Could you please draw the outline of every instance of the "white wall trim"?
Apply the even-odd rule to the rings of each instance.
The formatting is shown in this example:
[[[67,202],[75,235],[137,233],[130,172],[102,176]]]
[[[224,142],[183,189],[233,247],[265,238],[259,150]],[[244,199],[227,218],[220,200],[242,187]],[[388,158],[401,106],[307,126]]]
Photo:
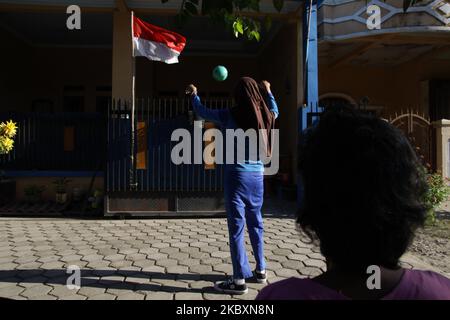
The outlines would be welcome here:
[[[367,20],[360,16],[366,12],[368,5],[376,5],[388,11],[389,13],[382,16],[381,22],[382,24],[394,16],[399,14],[403,14],[403,8],[398,8],[388,4],[388,3],[378,0],[372,0],[365,5],[363,2],[363,6],[351,15],[340,17],[334,19],[330,19],[324,18],[318,23],[319,27],[322,24],[335,24],[350,21],[356,21],[361,23],[365,25]],[[442,0],[436,0],[424,6],[415,6],[408,9],[407,13],[426,13],[432,16],[441,22],[445,25],[448,25],[450,22],[450,18],[447,18],[437,12],[434,9],[437,5],[443,2]]]
[[[360,38],[370,36],[386,34],[411,33],[430,33],[428,32],[447,34],[445,35],[450,35],[450,27],[438,26],[420,26],[418,27],[406,27],[390,28],[384,29],[359,32],[345,34],[341,35],[333,36],[326,36],[322,37],[319,41],[329,41],[346,40],[356,38]]]

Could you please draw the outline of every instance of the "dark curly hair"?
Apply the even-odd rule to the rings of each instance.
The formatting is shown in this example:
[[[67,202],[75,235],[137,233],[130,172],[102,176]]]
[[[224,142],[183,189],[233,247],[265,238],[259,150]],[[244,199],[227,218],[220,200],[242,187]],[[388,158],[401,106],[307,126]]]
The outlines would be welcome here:
[[[394,268],[398,267],[399,259],[406,250],[412,239],[416,228],[423,225],[427,209],[423,201],[427,188],[423,167],[406,137],[397,129],[383,120],[344,106],[324,112],[318,124],[301,135],[299,142],[299,170],[301,178],[301,201],[298,213],[297,222],[303,231],[318,238],[322,254],[333,264],[349,269],[360,269],[372,265]]]

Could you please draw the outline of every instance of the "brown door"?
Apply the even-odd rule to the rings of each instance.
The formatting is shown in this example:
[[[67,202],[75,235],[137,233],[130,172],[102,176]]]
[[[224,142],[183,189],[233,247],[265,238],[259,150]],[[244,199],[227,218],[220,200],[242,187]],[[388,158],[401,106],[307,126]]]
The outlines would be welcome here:
[[[450,80],[433,80],[430,84],[430,117],[431,121],[434,121],[442,119],[450,119]]]

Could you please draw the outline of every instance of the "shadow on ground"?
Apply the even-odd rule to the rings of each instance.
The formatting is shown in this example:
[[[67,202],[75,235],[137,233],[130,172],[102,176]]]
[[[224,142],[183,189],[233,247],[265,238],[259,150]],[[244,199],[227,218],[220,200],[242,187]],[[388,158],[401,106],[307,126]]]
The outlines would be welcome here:
[[[182,274],[170,273],[148,272],[143,271],[139,272],[132,270],[106,270],[80,269],[81,283],[81,287],[89,287],[109,289],[140,291],[159,291],[175,293],[180,292],[205,293],[217,293],[213,287],[213,283],[224,280],[224,274]],[[68,279],[74,272],[67,273],[65,269],[43,270],[39,269],[33,270],[19,270],[0,270],[0,283],[9,283],[27,284],[66,285]],[[211,282],[211,285],[200,288],[192,288],[173,286],[160,283],[159,285],[158,280],[191,281],[200,281]],[[144,283],[139,280],[149,279],[150,283]],[[127,277],[135,278],[135,281],[126,280]],[[113,278],[121,278],[125,280],[116,280]],[[69,284],[74,284],[70,281]]]
[[[103,212],[79,212],[75,211],[58,213],[46,212],[35,213],[33,212],[9,212],[5,213],[0,211],[0,218],[35,218],[62,219],[66,218],[80,220],[115,220],[124,218],[137,220],[140,219],[200,219],[204,218],[208,219],[213,218],[217,218],[221,219],[226,218],[226,213],[218,213],[213,215],[193,214],[186,215],[181,212],[178,216],[169,215],[171,216],[144,216],[127,216],[126,214],[106,217],[104,216]],[[276,198],[268,198],[264,200],[262,212],[265,218],[295,218],[297,207],[297,203],[294,201],[285,200]]]

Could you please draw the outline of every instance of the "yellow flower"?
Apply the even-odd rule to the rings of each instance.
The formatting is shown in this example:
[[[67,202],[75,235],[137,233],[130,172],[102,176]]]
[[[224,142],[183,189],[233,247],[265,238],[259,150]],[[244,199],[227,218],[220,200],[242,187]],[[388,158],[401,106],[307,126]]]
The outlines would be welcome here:
[[[6,154],[10,152],[13,148],[14,141],[11,138],[7,137],[0,137],[0,154]]]
[[[0,132],[2,132],[2,134],[8,137],[12,138],[16,135],[17,131],[17,128],[16,123],[11,120],[4,123],[3,121],[0,125]]]

